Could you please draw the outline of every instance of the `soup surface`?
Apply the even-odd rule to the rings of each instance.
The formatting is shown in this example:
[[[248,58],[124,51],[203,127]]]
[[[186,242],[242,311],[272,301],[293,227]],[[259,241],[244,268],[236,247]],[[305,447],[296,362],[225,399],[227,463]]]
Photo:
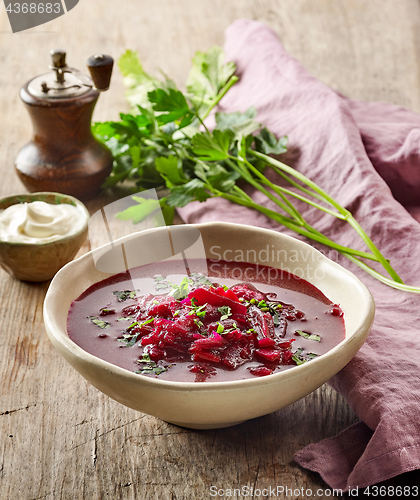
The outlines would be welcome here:
[[[140,267],[108,278],[90,287],[70,305],[67,324],[69,337],[84,350],[113,364],[141,375],[163,379],[187,382],[225,381],[265,376],[308,362],[330,350],[345,338],[343,313],[339,305],[333,303],[311,284],[287,272],[255,264],[221,261],[208,261],[208,274],[186,273],[184,262],[167,261]]]

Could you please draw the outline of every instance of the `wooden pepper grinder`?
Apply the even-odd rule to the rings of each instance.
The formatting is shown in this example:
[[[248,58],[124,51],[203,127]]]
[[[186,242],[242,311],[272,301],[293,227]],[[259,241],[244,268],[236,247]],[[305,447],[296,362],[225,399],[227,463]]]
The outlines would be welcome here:
[[[111,171],[113,160],[111,152],[93,136],[91,129],[92,114],[100,92],[108,90],[114,61],[110,56],[99,54],[89,58],[87,64],[92,78],[82,74],[77,70],[66,65],[66,53],[61,50],[55,50],[50,52],[52,59],[51,72],[34,78],[23,86],[20,91],[20,96],[26,107],[32,120],[33,130],[33,139],[21,149],[15,160],[15,166],[20,179],[30,192],[41,191],[53,191],[72,195],[82,200],[90,199],[99,192],[102,184]]]

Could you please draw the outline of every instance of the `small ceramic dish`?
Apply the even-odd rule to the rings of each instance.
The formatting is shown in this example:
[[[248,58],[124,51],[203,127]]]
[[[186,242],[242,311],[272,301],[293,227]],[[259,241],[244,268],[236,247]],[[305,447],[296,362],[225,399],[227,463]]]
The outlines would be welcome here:
[[[184,427],[203,429],[226,427],[279,410],[305,396],[323,384],[345,366],[359,350],[367,337],[374,318],[374,302],[369,291],[354,275],[326,257],[309,245],[281,233],[249,226],[212,222],[212,223],[147,230],[117,240],[111,247],[102,249],[96,256],[91,252],[68,264],[57,273],[48,290],[44,304],[44,321],[49,338],[60,353],[85,379],[105,394],[126,406]],[[307,363],[268,376],[236,381],[195,383],[175,382],[142,376],[116,366],[85,352],[69,338],[66,327],[67,315],[71,302],[90,286],[117,272],[105,272],[98,263],[108,260],[111,264],[116,261],[116,250],[123,248],[130,268],[150,262],[159,262],[165,256],[157,242],[157,236],[170,232],[174,242],[173,233],[185,231],[189,228],[199,229],[208,260],[235,255],[235,261],[241,260],[240,255],[256,256],[253,262],[295,273],[316,286],[333,302],[339,304],[344,312],[346,335],[344,340],[327,353]],[[280,249],[275,260],[271,257],[274,253],[272,249]],[[189,236],[184,237],[177,239],[187,241]]]
[[[48,192],[15,195],[0,199],[0,211],[20,203],[30,203],[36,201],[41,201],[52,204],[69,204],[75,206],[85,219],[83,227],[72,235],[61,237],[57,240],[50,242],[43,242],[42,239],[35,243],[5,241],[0,238],[0,265],[3,269],[16,278],[23,281],[39,282],[51,279],[59,269],[72,260],[86,239],[88,228],[89,213],[84,204],[70,195]]]

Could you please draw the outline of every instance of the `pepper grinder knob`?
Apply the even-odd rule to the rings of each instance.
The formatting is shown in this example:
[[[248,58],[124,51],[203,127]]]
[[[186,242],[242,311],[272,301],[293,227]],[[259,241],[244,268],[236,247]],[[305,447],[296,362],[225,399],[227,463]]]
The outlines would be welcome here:
[[[50,51],[51,58],[52,62],[52,66],[56,68],[61,68],[66,66],[66,53],[64,50],[60,49],[55,49]]]
[[[87,66],[91,75],[94,85],[94,89],[100,91],[104,91],[109,88],[114,61],[113,58],[108,55],[102,54],[97,54],[90,57],[87,61]]]

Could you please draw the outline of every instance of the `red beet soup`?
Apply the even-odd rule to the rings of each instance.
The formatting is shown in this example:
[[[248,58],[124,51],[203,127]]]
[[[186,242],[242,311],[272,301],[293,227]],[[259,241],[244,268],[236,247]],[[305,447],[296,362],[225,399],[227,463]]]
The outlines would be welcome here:
[[[330,350],[345,338],[344,318],[340,306],[331,302],[321,291],[303,279],[284,271],[256,264],[221,261],[207,261],[208,274],[186,273],[184,262],[166,261],[156,264],[144,266],[108,278],[90,287],[70,305],[67,324],[69,337],[86,352],[140,375],[174,381],[191,382],[226,381],[267,376],[308,362]]]

